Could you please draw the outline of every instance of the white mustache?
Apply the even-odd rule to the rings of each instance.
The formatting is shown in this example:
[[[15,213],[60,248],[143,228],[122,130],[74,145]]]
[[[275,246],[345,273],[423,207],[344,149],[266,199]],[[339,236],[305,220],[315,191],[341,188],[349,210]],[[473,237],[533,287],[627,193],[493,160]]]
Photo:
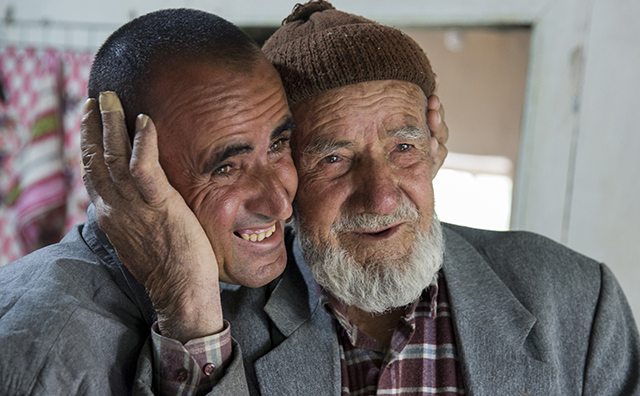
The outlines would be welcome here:
[[[333,233],[348,232],[356,232],[384,228],[403,221],[416,222],[420,217],[417,208],[404,200],[399,207],[391,215],[383,215],[367,212],[355,214],[345,214],[340,219],[333,223],[331,229]]]

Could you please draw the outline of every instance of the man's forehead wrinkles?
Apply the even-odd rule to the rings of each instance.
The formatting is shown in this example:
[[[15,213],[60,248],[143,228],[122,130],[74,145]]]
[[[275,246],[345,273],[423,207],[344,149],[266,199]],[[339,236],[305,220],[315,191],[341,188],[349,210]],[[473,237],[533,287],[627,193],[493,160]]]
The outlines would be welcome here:
[[[365,109],[370,114],[377,108],[387,105],[393,105],[399,98],[408,102],[410,102],[410,98],[406,97],[392,97],[380,95],[355,96],[349,95],[342,95],[334,100],[323,103],[317,108],[328,108],[336,112],[340,111],[341,112],[353,113],[357,109]],[[318,113],[321,117],[323,112],[318,109]],[[333,118],[340,118],[337,115]]]
[[[184,101],[184,93],[178,90],[174,90],[172,95],[165,98],[162,117],[170,119],[187,119],[192,123],[202,120],[210,113],[214,111],[224,110],[224,106],[223,101],[226,101],[224,96],[230,96],[229,94],[210,87],[197,87],[188,90],[188,99]]]
[[[424,105],[417,104],[415,100],[407,96],[391,99],[381,97],[371,101],[362,102],[356,98],[344,98],[327,106],[320,105],[310,108],[303,120],[304,124],[313,126],[312,133],[331,133],[331,131],[339,131],[343,124],[348,123],[345,118],[358,119],[362,122],[362,127],[377,123],[386,128],[398,128],[402,125],[409,125],[422,124],[422,120],[425,116]],[[394,113],[389,120],[387,109],[393,109]]]
[[[244,131],[252,131],[256,128],[266,128],[270,134],[274,128],[279,126],[278,120],[273,121],[272,117],[278,110],[274,108],[279,104],[276,103],[263,111],[258,113],[255,107],[239,106],[230,106],[232,103],[220,103],[217,98],[209,99],[203,99],[200,101],[201,105],[187,105],[184,107],[179,106],[174,108],[172,112],[183,118],[187,119],[190,124],[199,129],[201,128],[205,131],[217,132],[225,135],[228,133],[240,133]],[[280,118],[284,123],[286,116]],[[215,113],[215,117],[211,116]]]
[[[373,82],[354,85],[340,88],[322,98],[324,99],[318,104],[331,106],[338,105],[348,107],[353,106],[355,102],[369,101],[368,105],[379,103],[383,103],[387,101],[402,100],[414,102],[416,94],[425,96],[421,89],[413,84],[409,83],[391,80],[385,81]]]
[[[278,101],[275,97],[280,93],[284,98],[284,94],[270,88],[270,84],[260,84],[260,82],[250,81],[246,75],[225,74],[224,76],[216,76],[205,84],[195,84],[190,80],[184,80],[189,76],[183,76],[175,81],[174,88],[168,91],[163,92],[166,96],[162,99],[165,115],[173,114],[177,117],[182,116],[191,117],[195,115],[201,116],[209,112],[218,111],[230,113],[230,119],[235,115],[247,120],[245,113],[253,111],[256,107],[265,106],[265,102],[274,101],[265,112],[276,106]],[[230,84],[234,86],[230,90]],[[234,80],[237,84],[232,84]]]
[[[272,129],[276,125],[266,125],[267,121],[274,123],[280,121],[280,119],[273,121],[271,117],[281,114],[280,107],[285,107],[286,101],[280,101],[278,97],[282,95],[284,99],[283,93],[276,91],[271,93],[256,101],[256,95],[229,95],[225,98],[221,98],[221,107],[224,106],[224,112],[225,116],[218,118],[218,124],[223,126],[236,127],[242,127],[243,124],[249,124],[257,121],[261,127]]]

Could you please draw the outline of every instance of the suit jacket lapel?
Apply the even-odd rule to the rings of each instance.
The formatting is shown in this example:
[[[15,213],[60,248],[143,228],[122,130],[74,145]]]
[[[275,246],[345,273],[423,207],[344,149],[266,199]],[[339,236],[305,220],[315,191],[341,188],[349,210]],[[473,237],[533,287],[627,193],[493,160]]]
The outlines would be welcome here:
[[[449,291],[451,308],[456,330],[457,350],[461,363],[466,390],[469,395],[499,394],[536,396],[553,394],[553,386],[557,380],[551,364],[539,360],[537,338],[528,336],[536,323],[536,318],[521,304],[478,252],[458,234],[445,228],[446,246],[443,268]],[[499,393],[504,389],[507,393]]]
[[[293,243],[286,271],[281,281],[274,290],[264,309],[267,314],[285,338],[280,345],[256,361],[255,370],[262,395],[339,395],[341,390],[341,376],[339,348],[334,328],[330,318],[320,306],[314,282],[310,271],[303,260],[298,244]]]

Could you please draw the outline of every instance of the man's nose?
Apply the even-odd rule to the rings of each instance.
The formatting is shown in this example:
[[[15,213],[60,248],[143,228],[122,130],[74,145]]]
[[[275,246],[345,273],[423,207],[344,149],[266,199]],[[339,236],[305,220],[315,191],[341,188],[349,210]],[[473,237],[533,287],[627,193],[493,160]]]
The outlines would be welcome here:
[[[358,203],[363,211],[383,215],[390,215],[396,210],[399,201],[398,180],[389,163],[383,158],[371,158],[361,163],[355,176],[357,185],[356,198]]]
[[[247,209],[254,213],[280,220],[285,220],[292,216],[292,208],[291,204],[293,197],[293,193],[289,191],[279,176],[278,172],[272,166],[266,166],[261,168],[260,172],[254,174],[251,180],[251,195],[247,201],[246,205]]]

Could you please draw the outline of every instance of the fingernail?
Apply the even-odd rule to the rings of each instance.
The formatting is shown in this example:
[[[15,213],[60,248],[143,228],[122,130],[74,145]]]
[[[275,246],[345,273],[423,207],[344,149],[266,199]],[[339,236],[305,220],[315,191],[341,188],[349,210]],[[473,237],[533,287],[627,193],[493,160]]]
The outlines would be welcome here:
[[[136,119],[136,131],[140,131],[144,129],[146,126],[149,119],[149,117],[145,114],[139,114]]]
[[[124,111],[120,101],[116,93],[111,91],[107,91],[105,92],[101,92],[99,98],[99,102],[101,114],[118,111],[124,116]]]
[[[89,111],[92,106],[93,108],[94,102],[95,104],[95,99],[91,98],[88,98],[85,102],[83,106],[82,111],[83,114],[87,114]]]
[[[81,175],[84,179],[86,172],[84,161],[82,157],[80,159],[81,171]]]

